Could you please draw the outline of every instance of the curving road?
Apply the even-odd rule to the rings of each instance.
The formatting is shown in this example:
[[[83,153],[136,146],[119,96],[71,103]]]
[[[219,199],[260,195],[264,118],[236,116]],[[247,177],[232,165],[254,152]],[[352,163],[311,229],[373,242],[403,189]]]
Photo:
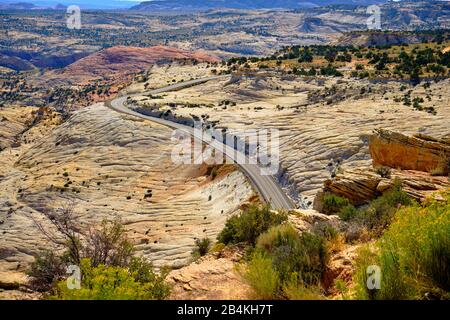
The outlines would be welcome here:
[[[272,175],[262,175],[260,167],[256,164],[237,164],[248,178],[265,201],[274,209],[283,209],[290,210],[296,207],[293,202],[283,191]],[[143,93],[122,96],[105,103],[106,106],[118,112],[134,116],[155,122],[171,128],[179,130],[185,133],[200,139],[207,144],[219,151],[224,153],[229,159],[236,159],[236,150],[229,146],[210,137],[204,133],[197,136],[199,132],[191,127],[163,119],[142,114],[129,109],[125,106],[127,98],[135,96],[142,96]],[[148,91],[144,94],[158,94],[163,92],[172,91],[213,80],[229,77],[231,75],[221,75],[217,76],[212,76],[199,79],[191,80]],[[247,155],[239,154],[246,159],[245,163],[249,163]]]

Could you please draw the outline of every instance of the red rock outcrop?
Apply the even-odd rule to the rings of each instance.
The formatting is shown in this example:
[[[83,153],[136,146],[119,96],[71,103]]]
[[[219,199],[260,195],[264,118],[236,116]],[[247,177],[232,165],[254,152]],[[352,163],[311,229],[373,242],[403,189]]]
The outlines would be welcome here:
[[[382,129],[378,129],[370,138],[369,143],[369,148],[374,167],[381,165],[396,168],[429,172],[438,168],[441,168],[443,174],[448,174],[450,169],[450,139],[437,139],[421,135],[417,135],[412,137],[406,136],[402,134]]]
[[[157,62],[179,60],[194,60],[198,62],[217,62],[220,58],[198,51],[192,52],[180,49],[163,46],[156,46],[144,48],[138,47],[117,46],[108,48],[92,54],[73,63],[61,70],[52,71],[48,78],[55,80],[65,80],[77,84],[88,83],[96,79],[102,79],[107,78],[111,80],[116,80],[123,79],[127,76],[147,69]]]
[[[446,138],[438,139],[419,135],[412,137],[382,129],[378,129],[369,139],[369,148],[375,168],[382,166],[391,167],[383,177],[374,168],[361,168],[346,170],[332,179],[325,180],[323,189],[316,195],[313,206],[316,211],[322,211],[322,201],[324,193],[330,193],[347,198],[355,205],[361,205],[367,203],[376,198],[392,187],[397,179],[401,182],[403,190],[416,200],[421,201],[441,190],[450,189],[450,181],[448,177],[450,161],[450,139]],[[432,176],[431,171],[435,171]]]
[[[421,201],[437,192],[441,190],[445,190],[450,188],[450,180],[444,176],[433,176],[424,172],[408,170],[398,170],[392,169],[391,174],[389,178],[383,178],[371,169],[360,169],[348,170],[338,175],[333,179],[325,180],[324,185],[323,192],[319,192],[314,203],[314,208],[321,212],[321,195],[325,192],[329,192],[347,198],[355,205],[362,205],[376,198],[393,186],[395,180],[401,181],[403,190],[416,200]]]

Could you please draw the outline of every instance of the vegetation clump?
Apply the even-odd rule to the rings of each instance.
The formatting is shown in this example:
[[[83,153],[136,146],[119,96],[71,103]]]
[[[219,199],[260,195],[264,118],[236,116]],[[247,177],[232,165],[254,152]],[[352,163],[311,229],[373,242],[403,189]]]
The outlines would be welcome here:
[[[405,206],[414,204],[414,202],[408,194],[402,190],[401,182],[396,180],[390,190],[387,191],[377,198],[373,200],[365,206],[357,208],[347,199],[333,194],[326,194],[323,199],[323,212],[327,214],[336,214],[344,221],[352,221],[357,223],[364,227],[375,235],[380,235],[385,228],[389,225],[395,213],[400,206]],[[387,174],[384,170],[381,174]]]
[[[218,236],[218,241],[225,244],[245,242],[254,246],[259,235],[260,235],[266,231],[271,227],[282,223],[287,220],[287,214],[272,212],[268,206],[261,206],[251,205],[248,209],[244,210],[241,214],[230,217],[226,222],[225,227]]]
[[[159,300],[164,299],[170,294],[170,288],[164,281],[168,271],[164,271],[159,275],[154,272],[151,265],[143,259],[134,258],[127,268],[102,264],[94,266],[89,258],[81,259],[80,268],[82,276],[80,286],[80,288],[69,288],[66,280],[62,280],[57,283],[53,293],[47,298],[51,300]]]
[[[391,176],[391,169],[388,167],[384,166],[380,166],[376,168],[376,173],[383,178],[385,178],[389,179]]]
[[[381,300],[386,299],[450,299],[450,237],[450,194],[444,194],[445,201],[429,201],[423,205],[413,204],[399,209],[396,213],[391,225],[372,248],[367,246],[359,252],[355,280],[357,284],[357,298]],[[371,265],[379,266],[381,274],[380,287],[371,289],[367,287],[368,274],[366,269]]]
[[[243,275],[253,289],[257,297],[261,299],[291,299],[300,298],[304,299],[308,297],[316,299],[320,297],[320,282],[328,260],[328,253],[325,238],[308,232],[300,234],[289,224],[285,224],[273,227],[259,237],[255,249],[249,261],[247,269]]]
[[[50,233],[37,221],[38,227],[44,234],[58,249],[54,251],[46,250],[39,253],[32,264],[28,274],[31,278],[30,285],[32,289],[46,293],[46,297],[52,299],[165,299],[170,292],[170,286],[164,282],[168,271],[163,269],[159,274],[154,271],[152,265],[143,258],[134,257],[134,246],[128,238],[122,223],[118,220],[104,220],[99,227],[83,230],[73,213],[73,206],[69,204],[59,210],[45,213],[59,234]],[[80,287],[75,289],[68,288],[66,279],[68,275],[66,271],[69,266],[78,266],[81,272]]]
[[[206,237],[202,239],[197,238],[195,241],[195,246],[196,246],[193,251],[192,254],[194,257],[194,258],[203,256],[207,254],[211,246],[211,240],[208,238]]]
[[[328,214],[334,214],[338,213],[341,209],[349,205],[350,201],[347,199],[343,197],[341,197],[331,193],[328,193],[323,196],[322,204],[323,210],[322,208],[323,213]]]

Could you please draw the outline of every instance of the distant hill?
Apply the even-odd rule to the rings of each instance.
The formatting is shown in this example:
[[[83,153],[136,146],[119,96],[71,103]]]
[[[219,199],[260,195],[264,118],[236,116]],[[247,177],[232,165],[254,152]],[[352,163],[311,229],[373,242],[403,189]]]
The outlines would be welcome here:
[[[130,8],[130,10],[149,11],[165,11],[169,10],[174,11],[204,10],[221,8],[238,9],[272,9],[276,8],[291,9],[304,8],[331,5],[340,4],[367,5],[374,4],[381,4],[387,2],[387,0],[307,0],[303,1],[299,0],[156,0],[154,1],[146,1]]]
[[[30,70],[36,68],[61,68],[66,66],[89,54],[89,52],[79,51],[68,54],[59,55],[55,55],[44,52],[32,52],[23,50],[5,49],[0,47],[0,66],[6,67],[18,71]]]
[[[195,60],[199,62],[218,62],[218,58],[199,51],[192,52],[184,50],[162,46],[156,46],[144,48],[136,47],[117,46],[105,49],[80,59],[64,68],[50,71],[47,75],[49,79],[64,81],[71,83],[78,84],[88,83],[97,79],[108,79],[114,82],[123,80],[128,76],[150,68],[154,64],[160,62],[167,62],[184,59],[191,60]]]
[[[37,6],[31,3],[22,2],[19,2],[15,3],[0,3],[0,10],[29,10],[37,8]]]
[[[40,10],[47,9],[62,10],[66,10],[67,7],[59,3],[52,7],[53,6],[44,6],[36,5],[32,3],[24,2],[12,2],[10,3],[0,3],[0,10]]]

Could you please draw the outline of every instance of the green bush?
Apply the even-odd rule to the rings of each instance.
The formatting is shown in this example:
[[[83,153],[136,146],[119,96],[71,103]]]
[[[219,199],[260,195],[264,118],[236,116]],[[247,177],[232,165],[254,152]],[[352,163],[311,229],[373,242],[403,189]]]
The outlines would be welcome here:
[[[154,271],[152,264],[148,262],[145,258],[141,257],[133,257],[128,267],[129,273],[134,277],[135,281],[146,284],[151,284],[152,299],[162,300],[168,297],[170,293],[170,286],[164,281],[169,272],[169,269],[165,268],[161,269],[159,275]]]
[[[119,220],[108,221],[104,220],[99,228],[93,228],[84,232],[85,236],[81,238],[80,234],[81,228],[72,215],[72,207],[68,207],[61,211],[53,213],[49,216],[50,220],[56,228],[64,237],[64,250],[60,256],[50,251],[43,251],[36,258],[29,271],[31,287],[39,291],[48,291],[53,294],[52,299],[162,299],[168,296],[169,288],[164,279],[168,273],[163,269],[159,275],[154,272],[152,266],[145,259],[133,257],[134,247],[126,235],[126,231]],[[66,283],[66,268],[70,265],[80,266],[82,273],[82,288],[78,290],[68,290]]]
[[[260,236],[257,241],[256,247],[251,257],[245,276],[251,286],[257,294],[258,298],[277,298],[300,299],[317,298],[318,287],[324,271],[328,258],[326,242],[324,238],[310,233],[304,233],[300,234],[289,224],[283,224],[271,228],[265,233]]]
[[[289,224],[285,224],[277,226],[271,227],[268,231],[260,235],[257,240],[256,247],[264,251],[268,252],[272,252],[279,243],[283,239],[285,243],[297,241],[299,236],[298,232]]]
[[[305,232],[300,235],[291,225],[287,225],[277,226],[272,228],[265,234],[261,235],[258,240],[256,248],[269,254],[272,259],[272,265],[277,272],[281,281],[286,282],[291,279],[294,274],[303,282],[307,285],[314,284],[320,280],[326,265],[328,257],[326,249],[326,243],[324,238],[311,233]]]
[[[444,290],[448,293],[450,293],[450,243],[449,232],[445,235],[441,233],[438,235],[430,236],[429,243],[429,247],[430,249],[425,258],[423,262],[423,266],[424,270],[435,285]],[[450,230],[447,225],[447,231],[450,231]]]
[[[365,226],[375,234],[378,235],[389,225],[393,217],[399,206],[404,205],[409,205],[413,204],[413,200],[409,197],[407,193],[403,191],[399,182],[395,182],[394,187],[390,190],[385,192],[383,195],[372,201],[366,209],[361,211],[361,214],[357,216]]]
[[[335,214],[339,212],[342,208],[350,204],[349,200],[345,198],[332,194],[329,193],[324,195],[322,202],[323,210],[322,208],[323,213],[328,214]]]
[[[356,277],[358,298],[363,299],[450,299],[450,237],[450,194],[446,194],[444,202],[431,201],[423,206],[415,204],[400,209],[396,212],[394,221],[372,249],[367,248],[360,252],[358,257]],[[381,270],[381,288],[377,290],[368,290],[366,286],[367,277],[365,273],[367,266],[375,263]]]
[[[255,251],[253,255],[247,266],[246,272],[244,273],[244,277],[252,288],[255,294],[256,298],[266,300],[274,299],[278,297],[279,282],[279,278],[277,272],[273,269],[272,265],[272,261],[270,257],[259,251]]]
[[[282,290],[287,299],[292,300],[320,300],[324,299],[323,292],[320,286],[316,285],[312,285],[306,286],[298,277],[294,276],[284,284]]]
[[[153,273],[148,265],[138,262],[138,270],[133,271],[127,268],[103,265],[101,264],[95,267],[91,263],[89,259],[82,259],[80,267],[82,276],[81,285],[80,289],[69,289],[65,280],[60,281],[56,288],[56,293],[48,297],[48,299],[55,300],[146,300],[163,299],[168,296],[170,289],[164,282],[165,275],[159,276]],[[146,269],[145,273],[142,269]]]
[[[278,225],[287,220],[287,215],[284,213],[278,213],[272,212],[268,206],[259,207],[253,205],[239,215],[232,216],[227,220],[224,228],[218,236],[218,241],[225,244],[234,243],[246,242],[252,245],[254,245],[259,235],[260,235],[266,231],[272,226]]]
[[[196,247],[195,248],[192,253],[193,256],[196,257],[204,256],[208,252],[211,245],[211,240],[208,238],[206,237],[202,239],[196,239],[195,242]]]
[[[414,203],[414,200],[410,198],[408,194],[402,190],[401,184],[399,181],[395,181],[392,188],[379,197],[370,202],[366,207],[356,208],[350,203],[341,207],[337,203],[343,204],[346,202],[335,198],[335,196],[328,197],[327,200],[329,207],[340,207],[339,211],[337,213],[340,218],[344,221],[352,221],[358,223],[372,233],[372,235],[381,235],[382,231],[389,225],[395,213],[400,206],[410,205]]]
[[[312,232],[314,234],[324,238],[327,241],[336,239],[338,237],[339,233],[330,223],[324,222],[319,222],[314,225]]]
[[[101,264],[115,266],[127,266],[130,260],[131,260],[134,249],[133,245],[126,235],[126,231],[120,220],[103,220],[99,228],[92,230],[86,240],[86,244],[81,250],[83,258],[89,258],[94,266]]]
[[[357,218],[359,211],[353,205],[349,204],[339,210],[338,215],[343,221],[349,221],[355,219],[356,216]]]

